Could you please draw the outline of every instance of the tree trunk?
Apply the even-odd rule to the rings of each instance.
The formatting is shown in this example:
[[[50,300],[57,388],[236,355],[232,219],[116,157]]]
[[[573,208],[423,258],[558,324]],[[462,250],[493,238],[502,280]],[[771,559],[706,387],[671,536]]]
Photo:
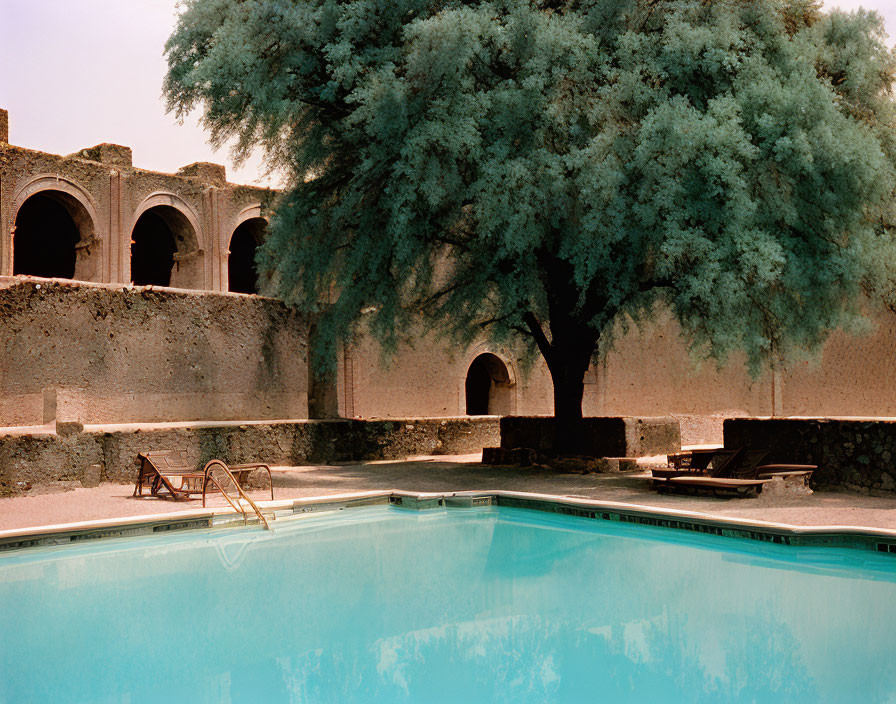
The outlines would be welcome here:
[[[576,285],[573,268],[569,263],[548,252],[542,252],[538,259],[542,267],[548,310],[551,339],[548,340],[540,323],[531,311],[524,315],[523,320],[546,362],[552,377],[554,392],[554,453],[559,454],[581,454],[584,448],[583,415],[582,407],[585,376],[601,335],[591,324],[597,311],[607,312],[608,300],[599,296],[585,296],[591,301],[583,306],[579,289]]]
[[[582,407],[585,376],[600,337],[592,328],[569,320],[551,319],[551,341],[547,339],[540,324],[532,313],[527,313],[524,319],[530,333],[535,340],[551,374],[554,393],[554,413],[555,431],[554,452],[559,455],[581,454],[585,444],[583,440],[583,414]]]
[[[560,455],[582,454],[584,450],[583,427],[583,412],[582,407],[584,388],[584,377],[589,365],[594,346],[588,351],[580,349],[577,354],[555,355],[553,362],[549,367],[552,376],[554,396],[555,452]]]

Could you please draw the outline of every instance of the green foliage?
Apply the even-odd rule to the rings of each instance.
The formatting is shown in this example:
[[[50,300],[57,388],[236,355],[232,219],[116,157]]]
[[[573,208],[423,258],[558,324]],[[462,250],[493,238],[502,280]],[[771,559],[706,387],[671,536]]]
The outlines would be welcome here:
[[[165,86],[171,108],[183,114],[199,106],[216,142],[236,136],[243,151],[259,145],[291,177],[259,259],[286,300],[309,312],[322,312],[321,340],[330,346],[363,319],[387,346],[420,318],[463,341],[484,333],[503,341],[521,332],[538,341],[541,321],[550,328],[540,347],[553,371],[571,356],[589,356],[622,317],[643,318],[660,302],[673,310],[695,348],[721,359],[731,350],[745,350],[756,369],[768,355],[817,345],[831,329],[852,319],[860,285],[885,274],[881,262],[892,261],[887,226],[892,220],[896,134],[891,91],[896,60],[886,47],[881,19],[873,13],[822,13],[816,1],[802,0],[187,0],[167,48],[169,71]]]

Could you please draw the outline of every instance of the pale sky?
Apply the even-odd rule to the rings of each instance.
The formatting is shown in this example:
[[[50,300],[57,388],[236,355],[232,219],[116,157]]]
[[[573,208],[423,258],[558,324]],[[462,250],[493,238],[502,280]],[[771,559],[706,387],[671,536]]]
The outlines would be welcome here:
[[[277,185],[262,178],[258,158],[234,170],[226,148],[214,154],[196,118],[181,125],[166,112],[160,89],[166,69],[162,48],[174,25],[176,0],[0,0],[0,106],[10,112],[10,142],[17,145],[65,155],[105,141],[132,147],[135,167],[170,172],[195,161],[226,163],[229,181],[259,185]],[[876,10],[884,16],[890,35],[896,35],[896,0],[827,0],[826,6],[849,10],[861,7]]]

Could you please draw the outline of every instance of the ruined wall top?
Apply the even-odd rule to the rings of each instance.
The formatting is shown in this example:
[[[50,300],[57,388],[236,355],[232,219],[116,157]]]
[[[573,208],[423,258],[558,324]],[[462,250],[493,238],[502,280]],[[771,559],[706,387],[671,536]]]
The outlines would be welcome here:
[[[51,154],[28,148],[9,144],[9,118],[7,110],[0,108],[0,143],[8,154],[18,153],[24,156],[29,163],[45,162],[42,167],[49,167],[49,161],[54,163],[53,170],[68,175],[72,175],[81,170],[70,160],[84,160],[143,174],[147,177],[166,180],[186,178],[203,182],[211,186],[224,187],[228,186],[241,192],[257,192],[260,198],[267,200],[276,193],[276,189],[227,183],[225,166],[207,162],[198,162],[187,165],[172,173],[158,172],[133,166],[133,155],[130,147],[109,143],[103,143],[66,155]],[[174,187],[173,182],[168,181],[170,189]],[[70,164],[70,168],[66,168],[66,163]]]
[[[84,149],[72,155],[74,157],[100,162],[106,164],[123,168],[129,168],[133,167],[132,151],[129,147],[108,143],[104,143],[88,148]]]
[[[226,171],[223,165],[206,162],[196,162],[181,168],[177,171],[177,175],[188,177],[198,178],[202,180],[221,185],[226,184]]]
[[[8,144],[7,111],[0,111],[0,259],[0,275],[38,276],[104,283],[125,283],[200,290],[256,293],[260,286],[254,267],[254,250],[279,192],[273,189],[227,183],[224,165],[193,163],[171,174],[134,167],[131,148],[105,142],[68,155],[53,154]],[[255,220],[252,238],[242,226]]]

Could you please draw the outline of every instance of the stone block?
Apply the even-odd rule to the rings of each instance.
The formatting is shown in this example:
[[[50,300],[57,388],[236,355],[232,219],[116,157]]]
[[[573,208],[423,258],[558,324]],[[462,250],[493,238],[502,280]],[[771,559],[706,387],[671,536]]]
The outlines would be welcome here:
[[[595,457],[641,457],[665,454],[679,450],[681,445],[679,423],[675,417],[591,417],[582,419],[582,430],[579,443],[572,449],[576,455]],[[500,419],[501,447],[507,449],[526,446],[544,455],[554,454],[556,432],[554,418],[538,416],[507,416]]]
[[[56,431],[57,435],[64,437],[73,435],[77,435],[83,432],[84,426],[79,422],[72,421],[64,422],[57,421],[56,426]]]
[[[0,143],[8,143],[9,139],[9,120],[8,111],[4,109],[0,109]]]
[[[96,487],[101,483],[102,469],[102,465],[98,464],[92,464],[86,466],[81,478],[81,485],[86,488],[91,488]]]

